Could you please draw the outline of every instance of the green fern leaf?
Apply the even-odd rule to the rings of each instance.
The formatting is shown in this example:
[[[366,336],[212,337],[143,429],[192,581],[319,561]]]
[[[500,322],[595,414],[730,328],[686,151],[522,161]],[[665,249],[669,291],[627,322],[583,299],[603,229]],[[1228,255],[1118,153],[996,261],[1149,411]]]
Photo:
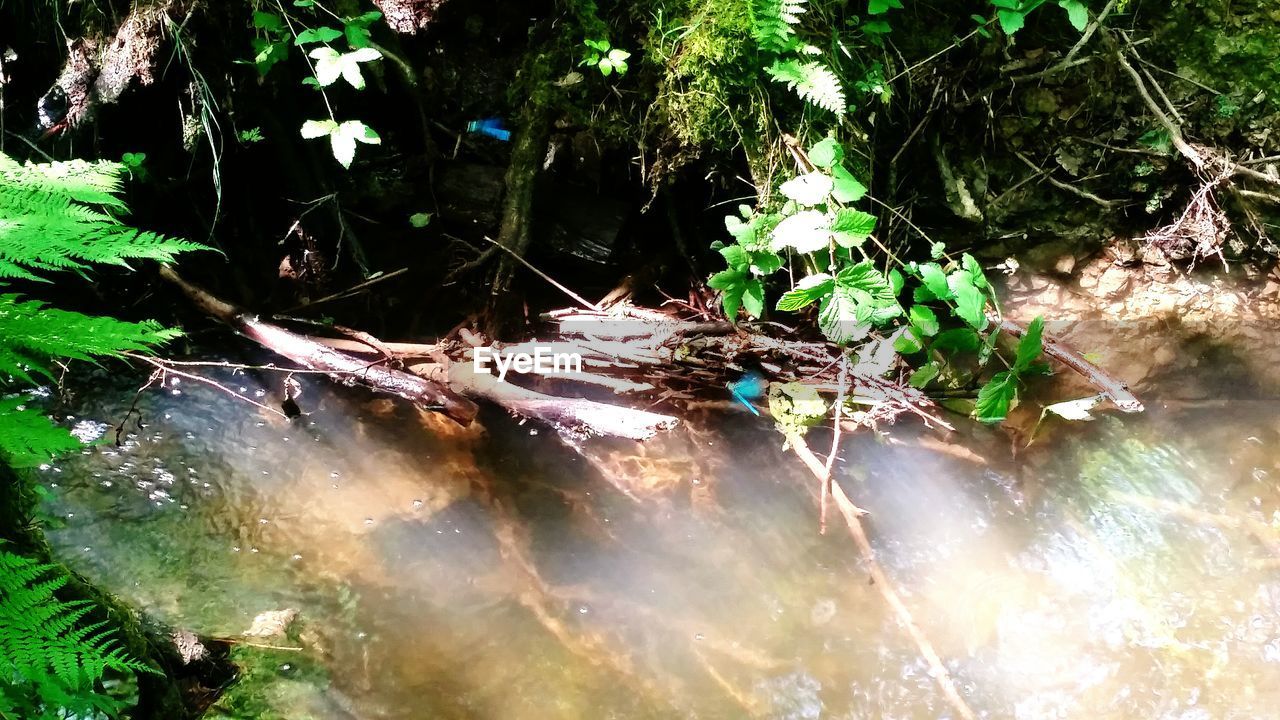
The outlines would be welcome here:
[[[844,113],[846,106],[845,94],[838,77],[828,68],[820,62],[813,61],[802,63],[791,59],[776,61],[764,70],[776,81],[784,83],[802,99],[816,106],[838,114]]]
[[[759,47],[767,52],[780,53],[790,51],[798,46],[793,26],[799,23],[802,15],[806,12],[807,0],[752,0],[749,4],[752,35]]]
[[[125,653],[119,646],[109,622],[84,623],[84,619],[95,607],[88,601],[63,602],[54,594],[67,584],[68,576],[55,566],[39,563],[6,550],[0,541],[0,709],[14,717],[88,717],[98,713],[114,714],[119,708],[118,703],[95,692],[106,673],[157,672]]]

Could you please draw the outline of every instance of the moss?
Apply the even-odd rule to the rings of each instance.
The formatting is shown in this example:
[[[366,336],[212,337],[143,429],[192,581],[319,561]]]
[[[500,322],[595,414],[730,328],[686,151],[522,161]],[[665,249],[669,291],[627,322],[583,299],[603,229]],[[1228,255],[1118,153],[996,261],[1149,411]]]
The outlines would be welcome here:
[[[321,720],[332,717],[335,709],[326,692],[330,684],[330,676],[323,664],[309,654],[236,645],[230,658],[241,671],[237,681],[210,710],[209,717],[233,718],[239,720]]]

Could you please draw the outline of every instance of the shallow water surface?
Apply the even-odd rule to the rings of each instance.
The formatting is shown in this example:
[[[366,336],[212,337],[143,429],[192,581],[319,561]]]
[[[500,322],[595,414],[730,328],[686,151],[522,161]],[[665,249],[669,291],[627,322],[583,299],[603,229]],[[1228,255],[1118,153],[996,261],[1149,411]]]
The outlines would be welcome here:
[[[214,636],[237,637],[261,611],[297,608],[301,633],[258,643],[300,647],[324,672],[301,676],[296,652],[267,650],[269,676],[295,689],[264,700],[282,718],[952,718],[921,658],[870,583],[838,515],[819,536],[813,485],[767,423],[744,415],[692,419],[687,429],[646,447],[591,445],[576,454],[550,434],[496,415],[485,419],[491,431],[464,430],[387,401],[303,377],[305,418],[286,422],[212,388],[180,380],[135,398],[136,378],[76,382],[64,412],[88,434],[126,421],[121,439],[43,468],[54,545],[74,568],[164,621]],[[1280,501],[1280,418],[1276,403],[1250,395],[1225,404],[1169,406],[1148,395],[1149,412],[1043,433],[1029,448],[983,428],[950,442],[910,423],[889,429],[888,438],[854,437],[844,446],[840,480],[861,507],[881,561],[976,712],[990,718],[1251,718],[1271,716],[1280,703]],[[234,391],[270,404],[281,378],[216,373]]]

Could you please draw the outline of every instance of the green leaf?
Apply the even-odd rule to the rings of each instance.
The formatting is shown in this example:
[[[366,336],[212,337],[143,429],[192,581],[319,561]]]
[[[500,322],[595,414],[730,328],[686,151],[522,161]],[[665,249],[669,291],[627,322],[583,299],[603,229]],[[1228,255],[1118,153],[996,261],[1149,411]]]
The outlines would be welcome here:
[[[974,413],[978,420],[985,423],[996,423],[1005,419],[1017,394],[1017,380],[1015,375],[1007,370],[996,374],[979,391]]]
[[[428,226],[432,218],[432,213],[421,212],[410,215],[409,219],[410,225],[415,228],[424,228]]]
[[[719,249],[720,253],[730,268],[741,270],[746,268],[750,265],[751,259],[749,253],[739,245],[730,245]]]
[[[898,334],[894,341],[893,346],[894,350],[901,354],[906,355],[917,353],[925,348],[919,336],[914,332],[915,328],[908,327]]]
[[[809,253],[827,248],[831,237],[827,218],[823,213],[812,210],[804,210],[787,217],[774,228],[771,238],[771,249],[778,251],[790,247],[802,253]]]
[[[896,298],[901,293],[905,283],[902,273],[896,268],[891,269],[887,275],[893,293]]]
[[[952,298],[953,294],[949,286],[945,273],[937,263],[929,262],[918,266],[923,286],[927,296],[922,300],[947,300]]]
[[[974,286],[971,276],[955,272],[951,277],[954,281],[958,277],[959,281],[953,283],[953,289],[956,305],[954,313],[975,330],[980,331],[984,330],[989,323],[985,313],[986,303],[986,296]]]
[[[832,171],[833,183],[832,194],[839,202],[847,204],[856,202],[866,195],[867,188],[854,178],[852,174],[842,166],[838,165]]]
[[[902,311],[887,277],[878,270],[869,259],[855,265],[843,269],[835,276],[836,291],[848,293],[858,306],[857,311],[859,323],[869,321],[880,325],[901,315]]]
[[[860,246],[874,231],[877,220],[875,216],[865,212],[849,208],[840,208],[837,212],[831,227],[833,237],[838,245],[846,248]]]
[[[1016,357],[1013,367],[1013,372],[1020,374],[1031,368],[1033,362],[1042,354],[1042,338],[1044,321],[1042,316],[1038,316],[1028,324],[1027,329],[1017,346]]]
[[[923,389],[940,374],[940,369],[936,363],[931,362],[916,370],[910,377],[908,381],[909,385],[918,389]]]
[[[976,352],[982,343],[976,332],[968,328],[955,328],[939,333],[933,342],[930,348],[937,352],[950,352],[954,353],[967,352]]]
[[[283,20],[278,14],[256,11],[252,15],[253,28],[260,29],[269,32],[282,31],[285,27]]]
[[[741,287],[745,279],[745,275],[740,270],[732,269],[728,269],[715,274],[707,282],[708,286],[713,289],[725,291],[737,287]]]
[[[819,172],[812,172],[791,179],[781,185],[778,190],[787,198],[795,201],[803,206],[810,207],[820,204],[825,203],[833,188],[833,181],[831,177]]]
[[[1073,27],[1077,30],[1083,32],[1088,22],[1088,12],[1087,8],[1081,0],[1058,0],[1058,4],[1067,12],[1069,20]]]
[[[823,273],[808,276],[797,282],[795,287],[780,298],[776,306],[778,311],[795,311],[807,306],[823,298],[832,292],[835,285],[834,279],[831,275]]]
[[[743,308],[751,318],[758,318],[762,316],[764,309],[764,295],[763,286],[760,280],[754,278],[745,282],[742,295],[742,304]]]
[[[330,42],[343,36],[342,32],[336,29],[329,27],[320,27],[313,29],[306,29],[299,33],[295,39],[294,45],[299,46],[316,43],[325,43]]]
[[[768,275],[779,270],[783,266],[784,262],[783,258],[777,254],[770,251],[755,251],[750,253],[751,257],[751,267],[754,272],[761,275]]]
[[[990,285],[985,275],[981,266],[972,255],[965,253],[962,257],[962,269],[969,274],[975,287],[982,289],[988,289]]]
[[[1011,36],[1023,28],[1025,24],[1025,13],[1018,11],[1001,9],[997,11],[997,18],[1002,29],[1006,34]]]
[[[304,123],[301,128],[301,134],[304,139],[312,139],[329,136],[339,126],[336,122],[330,119],[322,120],[309,120]]]
[[[911,325],[919,330],[923,337],[931,337],[937,334],[940,329],[940,325],[933,310],[926,306],[917,304],[911,307],[908,315]]]
[[[871,330],[870,322],[859,322],[857,315],[858,302],[851,292],[837,286],[831,293],[823,297],[819,309],[819,327],[829,340],[841,345],[864,338]]]
[[[844,161],[844,151],[842,147],[835,139],[829,137],[820,141],[808,150],[808,158],[815,166],[825,169],[830,169]]]
[[[873,15],[883,14],[890,9],[902,9],[903,7],[901,0],[869,0],[868,7],[868,14]]]

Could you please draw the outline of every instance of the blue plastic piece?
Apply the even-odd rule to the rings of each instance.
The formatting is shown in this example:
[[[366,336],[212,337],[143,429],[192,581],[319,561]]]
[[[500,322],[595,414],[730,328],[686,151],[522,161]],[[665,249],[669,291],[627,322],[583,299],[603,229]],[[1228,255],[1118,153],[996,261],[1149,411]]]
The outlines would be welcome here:
[[[727,386],[734,397],[755,415],[760,416],[760,411],[752,404],[751,400],[757,400],[764,396],[767,385],[765,378],[755,371],[748,371],[736,381],[730,382]]]
[[[480,120],[472,121],[467,124],[467,132],[483,134],[503,142],[508,142],[512,133],[503,127],[503,120],[499,118],[488,118]]]

